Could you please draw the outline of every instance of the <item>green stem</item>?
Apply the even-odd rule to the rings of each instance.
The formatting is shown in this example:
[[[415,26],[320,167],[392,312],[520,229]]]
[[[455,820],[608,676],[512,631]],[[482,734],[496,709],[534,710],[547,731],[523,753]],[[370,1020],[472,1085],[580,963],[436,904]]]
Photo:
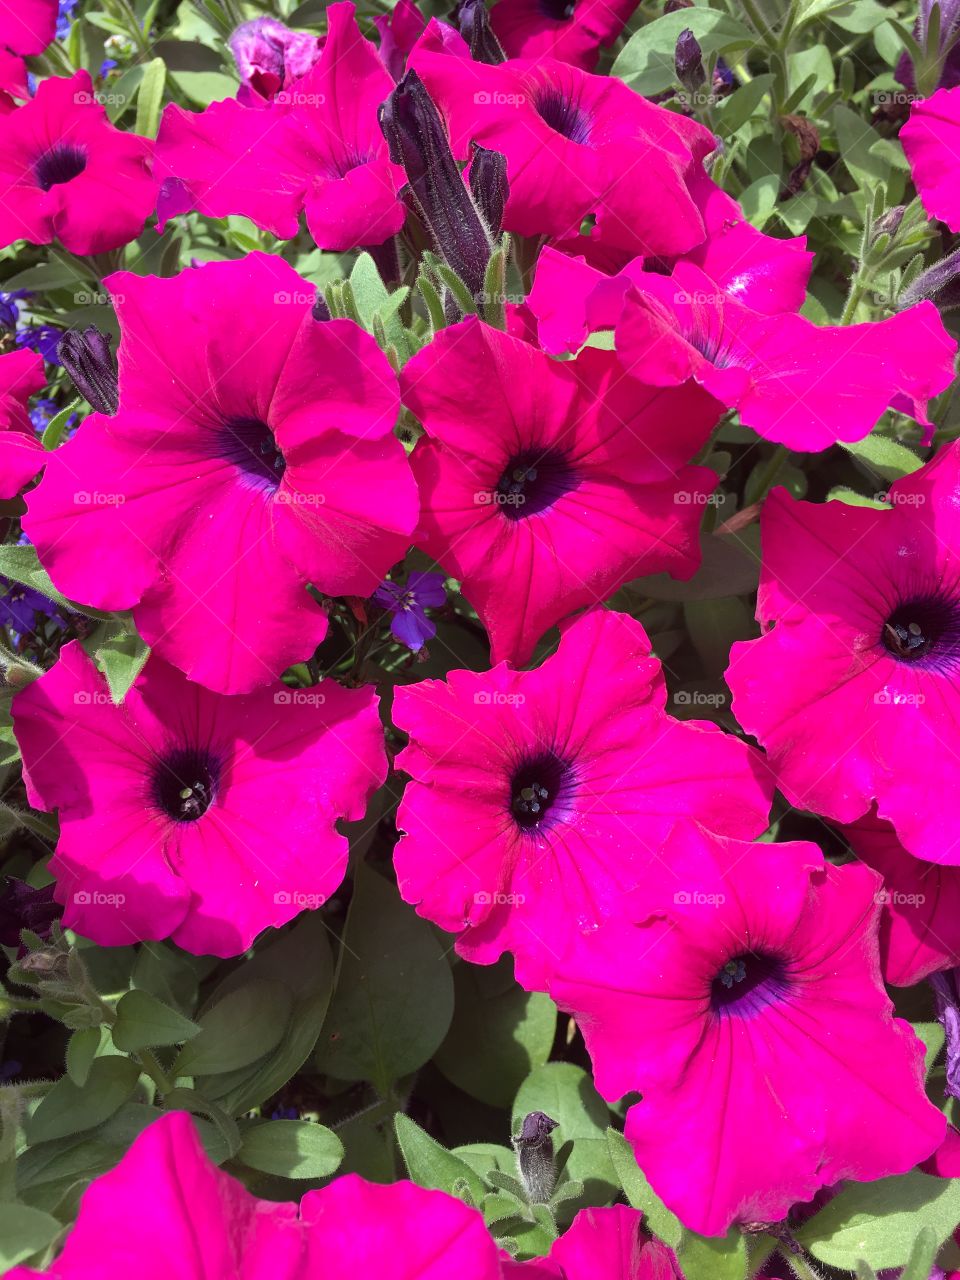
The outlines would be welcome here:
[[[758,492],[754,502],[760,502],[773,487],[780,472],[789,457],[790,450],[785,445],[778,445],[770,457],[765,468],[760,474],[760,478],[758,482]]]
[[[152,1050],[144,1049],[138,1051],[137,1058],[144,1073],[153,1081],[161,1095],[166,1095],[173,1091],[175,1086],[164,1071]]]

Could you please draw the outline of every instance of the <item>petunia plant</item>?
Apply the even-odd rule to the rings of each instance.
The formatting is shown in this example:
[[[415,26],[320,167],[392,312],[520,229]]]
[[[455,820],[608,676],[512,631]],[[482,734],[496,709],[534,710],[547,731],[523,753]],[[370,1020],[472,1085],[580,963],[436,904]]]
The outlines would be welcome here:
[[[0,7],[0,1272],[16,1280],[238,1280],[960,1280],[960,402],[955,398],[960,306],[960,6],[952,0],[13,0]]]

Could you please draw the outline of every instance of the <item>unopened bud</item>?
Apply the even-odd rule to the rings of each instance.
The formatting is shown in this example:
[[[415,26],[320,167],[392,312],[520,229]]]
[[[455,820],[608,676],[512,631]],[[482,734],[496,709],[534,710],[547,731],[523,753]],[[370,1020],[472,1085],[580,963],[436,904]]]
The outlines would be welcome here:
[[[512,1140],[517,1153],[520,1174],[531,1204],[549,1203],[556,1183],[556,1169],[551,1135],[558,1123],[542,1112],[531,1112],[525,1116],[520,1134]]]
[[[686,27],[680,34],[675,45],[675,65],[677,77],[683,87],[690,93],[696,92],[705,82],[706,76],[702,60],[702,49],[692,30]]]
[[[79,392],[97,412],[110,416],[116,415],[119,404],[117,364],[110,345],[110,338],[93,325],[81,331],[71,330],[64,334],[57,347],[58,357]]]

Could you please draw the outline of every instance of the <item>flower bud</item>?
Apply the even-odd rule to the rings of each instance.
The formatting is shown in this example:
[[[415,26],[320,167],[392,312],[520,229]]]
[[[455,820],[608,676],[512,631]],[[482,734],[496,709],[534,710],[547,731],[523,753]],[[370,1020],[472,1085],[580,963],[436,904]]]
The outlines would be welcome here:
[[[704,84],[706,77],[702,60],[702,49],[692,30],[686,27],[678,37],[675,48],[675,66],[677,76],[682,86],[690,93],[694,93]]]
[[[404,167],[413,199],[441,257],[463,282],[474,297],[481,295],[487,265],[493,248],[492,238],[464,182],[451,150],[443,122],[437,109],[416,72],[410,70],[379,109],[380,127],[387,141],[391,160]]]
[[[110,347],[110,338],[95,327],[91,326],[81,331],[72,330],[65,333],[58,344],[57,355],[79,392],[97,412],[112,416],[116,414],[119,404],[118,376],[116,359]]]
[[[475,61],[495,65],[506,61],[506,55],[490,24],[489,15],[485,0],[461,0],[457,15],[459,29],[469,47],[471,56]]]
[[[929,299],[941,310],[950,310],[960,306],[960,250],[955,250],[920,273],[902,291],[897,301],[898,310],[904,310],[924,299]]]
[[[517,1153],[520,1174],[531,1204],[548,1203],[553,1193],[556,1181],[555,1161],[551,1134],[558,1126],[557,1122],[542,1112],[532,1112],[525,1115],[520,1134],[512,1140]]]
[[[504,210],[509,191],[507,175],[506,158],[500,153],[474,144],[473,155],[469,178],[471,191],[481,214],[492,236],[497,237],[501,232]]]

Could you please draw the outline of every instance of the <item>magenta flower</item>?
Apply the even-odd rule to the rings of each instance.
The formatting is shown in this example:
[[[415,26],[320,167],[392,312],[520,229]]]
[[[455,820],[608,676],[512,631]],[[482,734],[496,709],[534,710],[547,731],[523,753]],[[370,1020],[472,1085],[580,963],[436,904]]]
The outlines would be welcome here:
[[[42,53],[53,40],[56,32],[58,12],[58,0],[16,0],[16,3],[5,5],[0,13],[0,44],[19,55],[33,55]]]
[[[381,728],[373,690],[346,690],[330,680],[315,688],[294,691],[278,684],[251,695],[226,697],[207,691],[153,656],[120,706],[112,703],[106,682],[76,641],[65,646],[55,667],[15,696],[13,714],[31,805],[60,813],[60,838],[50,867],[57,879],[56,899],[65,906],[64,925],[107,947],[170,936],[177,945],[196,954],[231,956],[242,953],[263,929],[284,924],[305,908],[322,905],[344,878],[349,844],[334,826],[340,818],[362,818],[367,798],[387,774]],[[282,806],[271,805],[268,798],[283,794]]]
[[[406,209],[397,194],[406,180],[402,168],[391,163],[377,120],[377,110],[395,86],[372,44],[359,33],[353,3],[332,3],[327,10],[328,30],[320,58],[310,71],[263,106],[245,106],[234,98],[215,103],[199,114],[170,105],[165,109],[157,141],[157,168],[163,184],[157,213],[161,230],[167,218],[192,208],[210,216],[244,215],[282,239],[296,236],[301,212],[305,210],[308,229],[320,248],[339,251],[383,242],[402,228]]]
[[[724,204],[711,195],[708,201],[708,240],[681,260],[699,267],[725,295],[766,316],[799,309],[803,303],[813,255],[805,250],[805,237],[783,240],[761,234],[746,222],[735,203],[724,196]],[[642,290],[650,278],[642,257],[632,259],[611,274],[599,269],[580,256],[569,256],[566,241],[563,253],[547,245],[538,256],[534,285],[526,301],[538,320],[540,340],[546,350],[555,353],[578,350],[590,332],[616,328],[632,285]]]
[[[883,909],[880,932],[880,951],[885,981],[897,986],[910,986],[938,971],[960,966],[960,867],[940,866],[914,858],[901,845],[891,825],[870,814],[841,830],[856,856],[883,875],[884,887],[880,893]]]
[[[427,429],[411,457],[423,505],[418,541],[460,584],[490,635],[492,661],[527,662],[543,632],[574,610],[603,601],[628,579],[664,570],[688,578],[699,564],[698,528],[705,501],[717,482],[710,469],[685,465],[707,438],[719,415],[716,403],[693,384],[667,392],[642,388],[624,376],[613,353],[588,350],[575,362],[555,362],[533,346],[471,318],[442,332],[403,369],[402,398]]]
[[[550,58],[576,66],[588,72],[595,68],[601,48],[611,45],[621,33],[627,21],[637,7],[638,0],[496,0],[490,11],[491,25],[508,57],[535,60]]]
[[[0,138],[0,248],[22,239],[38,245],[58,240],[67,250],[80,255],[102,253],[128,243],[139,235],[155,205],[157,190],[151,171],[152,142],[135,134],[117,129],[109,122],[103,106],[96,101],[89,73],[83,69],[70,78],[51,78],[41,82],[34,98],[7,116]]]
[[[494,66],[420,48],[409,59],[447,119],[453,153],[461,160],[469,159],[473,143],[506,155],[509,190],[503,224],[505,230],[531,236],[565,236],[577,232],[587,215],[596,214],[595,239],[636,254],[669,255],[689,251],[705,238],[704,222],[691,189],[702,169],[702,161],[717,145],[712,134],[696,122],[648,102],[615,78],[594,76],[552,58],[513,60]]]
[[[23,58],[0,47],[0,115],[5,115],[15,110],[17,105],[14,99],[26,99],[29,95],[26,64]]]
[[[645,1233],[642,1213],[623,1204],[613,1204],[612,1208],[582,1208],[566,1231],[553,1243],[547,1258],[533,1258],[528,1262],[514,1262],[503,1256],[503,1280],[574,1280],[684,1280],[671,1250]]]
[[[243,84],[251,93],[251,104],[255,104],[257,98],[272,100],[280,90],[288,90],[312,68],[320,57],[324,41],[315,35],[293,31],[277,18],[267,16],[251,20],[240,25],[231,35],[228,42]]]
[[[427,25],[427,19],[420,10],[415,0],[398,0],[388,15],[375,16],[373,21],[378,33],[380,58],[394,80],[399,81],[403,75],[408,57]]]
[[[643,883],[667,833],[680,818],[694,818],[723,833],[751,838],[765,829],[773,791],[760,755],[707,722],[677,721],[666,714],[663,675],[640,623],[601,608],[563,625],[559,650],[537,670],[518,673],[502,663],[489,672],[452,671],[446,682],[431,680],[396,689],[393,718],[411,738],[396,763],[411,776],[396,819],[404,835],[395,848],[395,865],[402,896],[422,915],[459,936],[456,950],[474,963],[493,963],[506,949],[514,953],[520,982],[535,987],[558,959],[571,933],[593,927],[615,909],[624,893]]]
[[[930,216],[944,222],[953,232],[960,231],[960,186],[957,182],[955,157],[960,143],[960,88],[941,88],[930,97],[912,104],[909,118],[900,131],[899,136],[909,163],[912,177],[924,207]]]
[[[548,1257],[517,1263],[504,1256],[504,1280],[599,1280],[684,1280],[672,1251],[660,1242],[651,1239],[643,1228],[641,1212],[623,1205],[615,1205],[608,1208],[592,1208],[579,1211],[568,1230],[552,1244]]]
[[[863,865],[831,866],[814,844],[747,844],[720,838],[686,824],[677,828],[643,886],[618,916],[593,934],[577,938],[549,987],[554,998],[577,1017],[592,1060],[597,1088],[610,1101],[637,1090],[643,1098],[627,1112],[625,1133],[653,1189],[691,1231],[722,1235],[733,1222],[778,1222],[793,1204],[842,1179],[868,1180],[905,1172],[936,1149],[945,1132],[944,1116],[925,1098],[922,1045],[908,1024],[896,1019],[881,981],[876,936],[880,879]]]
[[[764,633],[758,640],[735,643],[726,677],[738,721],[765,746],[779,786],[792,805],[847,824],[856,821],[877,804],[879,817],[892,823],[902,844],[912,855],[937,864],[960,865],[960,839],[948,806],[916,803],[918,795],[953,795],[960,787],[960,759],[951,748],[960,714],[956,674],[960,653],[960,575],[955,534],[960,462],[960,445],[944,448],[930,464],[890,486],[890,510],[855,507],[836,501],[818,504],[793,501],[782,488],[772,491],[760,516],[763,558],[757,612]]]
[[[242,260],[212,263],[167,280],[121,273],[108,278],[120,321],[118,416],[90,415],[74,438],[50,456],[42,484],[30,494],[24,524],[54,582],[72,599],[105,610],[132,609],[142,638],[191,678],[221,692],[245,692],[274,678],[292,662],[309,657],[327,630],[326,614],[304,588],[308,582],[322,593],[369,595],[406,550],[418,516],[415,486],[402,445],[392,434],[398,406],[395,375],[373,339],[348,320],[318,321],[310,314],[316,290],[279,258],[255,253]]]
[[[379,1186],[349,1174],[305,1195],[299,1204],[258,1199],[236,1179],[217,1168],[203,1150],[191,1117],[184,1112],[168,1112],[146,1127],[114,1169],[94,1180],[83,1194],[78,1218],[57,1258],[43,1274],[21,1266],[7,1273],[6,1280],[86,1280],[104,1274],[104,1250],[109,1250],[109,1275],[129,1274],[147,1280],[311,1280],[356,1280],[357,1276],[389,1280],[501,1280],[497,1249],[478,1212],[454,1197],[405,1182]]]
[[[837,442],[863,439],[887,407],[901,408],[929,427],[925,404],[952,382],[956,347],[932,303],[922,302],[879,323],[819,327],[798,314],[765,315],[746,307],[723,291],[702,269],[681,262],[669,277],[650,273],[630,291],[616,330],[616,349],[626,370],[646,384],[672,386],[693,378],[727,407],[738,409],[741,421],[765,438],[800,451],[819,451]]]
[[[33,352],[23,349],[0,356],[0,499],[12,499],[42,468],[48,456],[35,433],[28,414],[28,398],[45,387],[46,381],[42,358]]]

